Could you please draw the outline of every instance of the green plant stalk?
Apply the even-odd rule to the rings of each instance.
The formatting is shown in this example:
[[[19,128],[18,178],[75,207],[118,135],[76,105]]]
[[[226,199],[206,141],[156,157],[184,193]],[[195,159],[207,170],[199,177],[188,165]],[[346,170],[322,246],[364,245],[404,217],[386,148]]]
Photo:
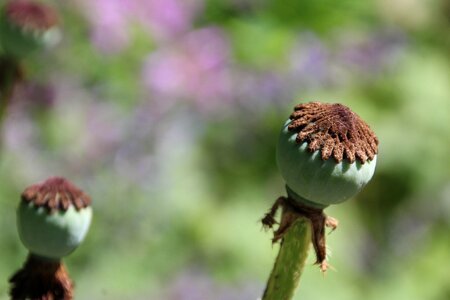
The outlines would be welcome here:
[[[0,55],[0,122],[3,121],[4,116],[11,99],[15,85],[20,78],[20,69],[19,62],[12,58],[8,57],[4,57]]]
[[[266,287],[262,300],[287,300],[292,299],[299,282],[304,267],[311,241],[312,230],[309,220],[303,217],[299,217],[292,225],[285,234],[276,260],[268,281]]]

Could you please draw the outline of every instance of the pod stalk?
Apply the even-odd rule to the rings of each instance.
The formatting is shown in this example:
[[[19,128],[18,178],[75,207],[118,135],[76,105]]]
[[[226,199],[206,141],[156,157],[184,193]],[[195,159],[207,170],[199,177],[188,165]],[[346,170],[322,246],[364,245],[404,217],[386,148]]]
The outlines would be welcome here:
[[[292,298],[299,283],[308,253],[312,232],[310,222],[304,217],[299,217],[294,222],[284,236],[280,248],[279,252],[272,271],[269,278],[263,295],[262,300],[288,300]]]
[[[30,253],[23,267],[14,274],[9,280],[11,285],[10,294],[12,300],[32,299],[39,300],[73,300],[73,284],[65,267],[61,260],[50,259],[32,254]]]
[[[316,264],[318,264],[322,272],[326,272],[328,267],[326,256],[325,227],[330,227],[334,230],[337,226],[337,222],[334,218],[328,217],[324,214],[322,208],[310,207],[290,196],[286,197],[279,197],[275,202],[270,210],[262,220],[264,228],[271,228],[278,223],[275,219],[276,211],[282,206],[282,211],[281,220],[278,227],[274,232],[273,243],[280,242],[280,249],[263,296],[262,300],[287,300],[292,299],[300,279],[308,253],[310,243],[313,244],[316,257]]]

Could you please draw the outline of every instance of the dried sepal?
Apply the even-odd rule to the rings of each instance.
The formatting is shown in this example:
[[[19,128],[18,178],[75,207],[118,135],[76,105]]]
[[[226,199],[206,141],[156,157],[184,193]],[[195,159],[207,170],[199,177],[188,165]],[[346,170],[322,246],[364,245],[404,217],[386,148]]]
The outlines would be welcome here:
[[[279,197],[274,203],[268,213],[261,219],[264,228],[270,229],[274,227],[275,224],[279,224],[278,228],[273,233],[272,243],[276,243],[283,240],[283,237],[292,226],[298,218],[302,217],[306,218],[310,222],[312,230],[311,242],[312,242],[316,256],[316,260],[315,264],[319,265],[322,272],[326,272],[328,265],[327,260],[327,255],[325,235],[325,227],[330,227],[333,231],[337,228],[338,224],[337,220],[324,214],[323,210],[310,207],[302,204],[289,197]],[[280,206],[282,210],[281,218],[279,223],[275,220],[275,216]]]

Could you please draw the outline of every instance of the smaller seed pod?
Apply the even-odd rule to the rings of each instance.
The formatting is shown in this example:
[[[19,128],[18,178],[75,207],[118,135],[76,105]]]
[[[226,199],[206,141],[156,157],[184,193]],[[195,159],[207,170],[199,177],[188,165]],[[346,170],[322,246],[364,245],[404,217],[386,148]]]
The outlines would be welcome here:
[[[71,253],[82,241],[87,234],[92,216],[92,209],[89,205],[91,200],[90,197],[67,180],[60,177],[54,177],[47,180],[43,183],[33,185],[27,188],[22,194],[22,200],[19,206],[17,214],[17,224],[20,237],[23,243],[31,253],[45,257],[58,259]]]
[[[87,234],[92,217],[91,200],[89,196],[66,179],[61,177],[52,177],[43,182],[32,185],[25,189],[21,196],[21,200],[17,212],[17,224],[19,235],[23,244],[30,252],[29,258],[22,269],[12,276],[10,280],[12,287],[10,292],[13,299],[23,299],[27,298],[38,299],[72,299],[72,283],[61,261],[63,257],[68,255],[79,246]]]
[[[0,10],[0,52],[4,55],[19,58],[25,57],[39,49],[56,44],[58,42],[60,34],[57,26],[58,18],[56,11],[50,7],[41,3],[25,0],[18,0],[14,1],[10,0]]]

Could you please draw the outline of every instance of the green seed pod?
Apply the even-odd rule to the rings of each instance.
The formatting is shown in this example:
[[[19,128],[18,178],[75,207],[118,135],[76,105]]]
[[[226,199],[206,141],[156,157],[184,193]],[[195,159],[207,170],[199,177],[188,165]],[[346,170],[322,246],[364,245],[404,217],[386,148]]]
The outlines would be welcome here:
[[[89,205],[91,200],[86,194],[67,180],[60,177],[52,177],[42,183],[33,185],[25,189],[22,195],[22,199],[17,212],[17,222],[19,234],[21,240],[25,246],[32,254],[53,259],[59,259],[71,253],[82,242],[88,231],[92,216],[92,209]]]
[[[329,205],[342,202],[355,195],[369,182],[375,171],[378,147],[378,139],[367,124],[358,116],[347,107],[341,104],[330,104],[315,102],[297,105],[290,117],[281,130],[277,148],[277,163],[281,173],[286,182],[289,196],[296,200],[313,207],[323,208]]]
[[[59,30],[56,25],[58,21],[56,12],[50,7],[42,4],[38,2],[34,2],[26,0],[20,0],[16,1],[8,1],[0,11],[0,52],[7,56],[11,56],[17,58],[22,58],[44,47],[54,45],[59,39]]]

